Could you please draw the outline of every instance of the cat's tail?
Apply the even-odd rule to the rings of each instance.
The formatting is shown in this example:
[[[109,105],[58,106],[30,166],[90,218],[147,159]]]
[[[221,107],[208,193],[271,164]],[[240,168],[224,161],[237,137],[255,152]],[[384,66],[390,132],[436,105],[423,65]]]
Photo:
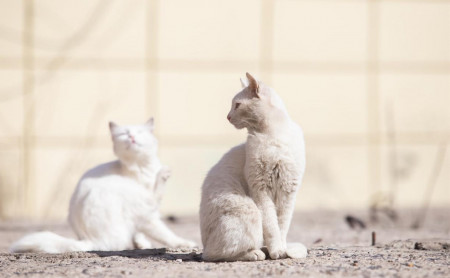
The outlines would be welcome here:
[[[287,248],[286,253],[289,258],[298,259],[302,258],[306,258],[306,257],[308,253],[307,248],[301,243],[287,243]]]
[[[10,252],[15,253],[26,253],[30,252],[37,253],[59,253],[77,251],[87,251],[92,250],[92,243],[87,241],[82,241],[63,237],[51,232],[45,231],[43,232],[33,233],[22,238],[16,242],[12,244],[10,248]]]

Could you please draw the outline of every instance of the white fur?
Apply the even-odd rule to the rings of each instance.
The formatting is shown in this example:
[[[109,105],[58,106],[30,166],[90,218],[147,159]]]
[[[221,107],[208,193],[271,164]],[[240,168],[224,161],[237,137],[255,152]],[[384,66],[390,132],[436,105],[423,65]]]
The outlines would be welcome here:
[[[203,247],[203,258],[208,261],[232,261],[241,260],[248,261],[265,259],[265,254],[260,250],[263,246],[267,247],[270,258],[275,259],[288,257],[295,258],[305,258],[308,250],[301,243],[287,244],[286,239],[293,212],[296,193],[301,184],[305,166],[304,140],[301,128],[291,120],[280,97],[271,88],[256,80],[247,72],[248,86],[234,97],[228,119],[238,129],[245,128],[249,131],[246,143],[232,148],[209,172],[203,184],[200,211],[201,232]]]
[[[249,84],[248,85],[248,80],[243,78],[240,78],[240,80],[242,88],[244,88],[248,86]]]
[[[159,213],[159,205],[166,182],[170,175],[169,169],[161,164],[157,156],[157,141],[153,134],[153,118],[144,125],[128,126],[119,126],[110,122],[110,129],[114,146],[114,152],[119,159],[111,162],[100,165],[86,172],[80,180],[71,200],[68,219],[74,232],[78,235],[78,240],[65,238],[50,232],[35,233],[24,237],[12,245],[11,252],[41,252],[56,253],[72,251],[85,251],[92,250],[111,251],[138,248],[151,248],[150,238],[170,247],[194,247],[195,243],[178,237],[161,221]]]

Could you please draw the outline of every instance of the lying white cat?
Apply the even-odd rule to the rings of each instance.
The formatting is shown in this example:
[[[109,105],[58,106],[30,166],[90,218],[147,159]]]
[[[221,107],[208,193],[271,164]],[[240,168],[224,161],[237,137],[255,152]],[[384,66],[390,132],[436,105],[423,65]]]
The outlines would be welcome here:
[[[71,199],[68,219],[73,230],[78,235],[78,240],[65,238],[50,232],[41,232],[28,235],[13,244],[10,252],[41,252],[56,253],[74,251],[111,251],[137,248],[142,249],[152,248],[149,239],[153,239],[169,247],[195,247],[195,243],[179,237],[172,232],[160,219],[159,206],[166,180],[170,177],[170,170],[161,164],[157,156],[157,141],[153,134],[154,123],[152,118],[146,124],[133,126],[118,126],[110,121],[110,127],[115,153],[119,160],[100,165],[86,172],[80,180],[76,189]]]
[[[260,249],[266,245],[270,259],[289,258],[304,258],[307,254],[307,248],[301,243],[287,244],[286,239],[292,216],[297,191],[301,184],[305,166],[305,155],[303,134],[301,128],[291,120],[282,101],[275,91],[257,80],[247,73],[248,82],[241,80],[244,89],[233,98],[231,110],[226,118],[238,129],[247,128],[248,132],[247,142],[232,149],[210,170],[203,184],[200,211],[200,220],[203,248],[203,259],[209,261],[247,261],[264,260],[267,255]]]

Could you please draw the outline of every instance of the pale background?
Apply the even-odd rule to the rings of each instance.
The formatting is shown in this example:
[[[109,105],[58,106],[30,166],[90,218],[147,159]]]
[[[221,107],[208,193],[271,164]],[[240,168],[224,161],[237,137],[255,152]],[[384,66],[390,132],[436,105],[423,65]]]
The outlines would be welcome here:
[[[70,196],[83,172],[99,163],[113,159],[107,124],[110,119],[122,124],[144,123],[151,115],[155,117],[162,161],[173,169],[162,208],[163,214],[194,214],[198,211],[201,183],[209,168],[231,147],[245,140],[245,132],[235,130],[226,119],[232,96],[240,90],[239,78],[249,71],[277,90],[285,101],[292,117],[304,128],[307,146],[307,171],[297,201],[297,209],[367,209],[375,203],[387,203],[393,207],[418,207],[429,201],[432,207],[450,207],[450,1],[446,0],[309,0],[226,0],[144,0],[121,1],[0,0],[0,218],[50,218],[63,219],[66,215]]]

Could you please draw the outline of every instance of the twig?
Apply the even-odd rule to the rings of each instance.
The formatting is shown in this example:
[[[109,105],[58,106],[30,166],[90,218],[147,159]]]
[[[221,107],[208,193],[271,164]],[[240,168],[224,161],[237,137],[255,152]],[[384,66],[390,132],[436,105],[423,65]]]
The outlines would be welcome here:
[[[425,220],[428,209],[430,205],[432,195],[434,191],[438,178],[443,167],[444,161],[446,154],[446,144],[442,143],[439,148],[432,171],[430,177],[426,190],[424,194],[424,198],[422,207],[416,220],[411,227],[416,229],[421,227]]]
[[[389,205],[391,210],[394,211],[394,208],[396,199],[398,183],[397,166],[397,158],[396,141],[395,126],[394,115],[394,111],[392,101],[389,101],[387,105],[387,112],[386,116],[387,120],[386,127],[387,125],[387,131],[389,146],[390,146],[389,151],[389,159],[390,177],[389,182],[390,180]]]

